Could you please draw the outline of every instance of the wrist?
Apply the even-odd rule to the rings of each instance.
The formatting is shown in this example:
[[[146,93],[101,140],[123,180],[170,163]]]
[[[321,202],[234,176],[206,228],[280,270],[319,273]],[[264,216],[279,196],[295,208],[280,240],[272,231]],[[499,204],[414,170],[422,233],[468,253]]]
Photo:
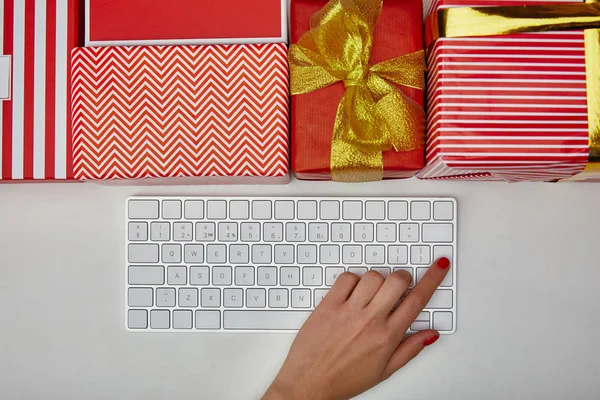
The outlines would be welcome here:
[[[277,376],[263,396],[261,400],[327,400],[327,397],[324,392],[315,389],[314,387],[310,388],[306,388],[296,383],[297,384],[288,383]]]

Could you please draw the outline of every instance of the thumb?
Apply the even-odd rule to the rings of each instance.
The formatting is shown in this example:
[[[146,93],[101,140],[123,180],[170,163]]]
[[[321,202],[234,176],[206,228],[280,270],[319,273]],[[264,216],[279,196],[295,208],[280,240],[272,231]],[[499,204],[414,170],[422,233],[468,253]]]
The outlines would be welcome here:
[[[425,330],[408,337],[399,345],[393,353],[384,372],[384,379],[388,378],[398,370],[404,366],[414,358],[426,347],[434,343],[439,337],[439,333],[434,330]]]

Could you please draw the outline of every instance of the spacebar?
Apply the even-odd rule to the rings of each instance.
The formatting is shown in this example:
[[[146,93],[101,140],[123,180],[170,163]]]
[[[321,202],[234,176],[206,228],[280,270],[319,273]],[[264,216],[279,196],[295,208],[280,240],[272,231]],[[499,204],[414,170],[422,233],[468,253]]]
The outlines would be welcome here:
[[[311,311],[251,311],[233,310],[231,311],[224,311],[224,321],[223,325],[224,329],[239,330],[243,329],[254,330],[299,330],[303,324],[310,315]]]

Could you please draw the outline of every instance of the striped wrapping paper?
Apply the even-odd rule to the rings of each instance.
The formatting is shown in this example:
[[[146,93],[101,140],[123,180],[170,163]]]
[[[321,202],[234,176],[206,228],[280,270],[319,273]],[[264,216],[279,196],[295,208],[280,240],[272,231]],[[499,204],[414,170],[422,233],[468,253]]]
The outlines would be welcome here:
[[[588,160],[588,125],[583,30],[468,38],[440,38],[428,50],[428,90],[427,97],[428,119],[426,166],[418,175],[423,179],[464,179],[518,181],[551,181],[570,177],[582,171]],[[428,14],[438,9],[458,6],[525,5],[551,3],[547,1],[428,0],[424,6]]]
[[[69,58],[71,49],[79,44],[83,39],[79,16],[83,2],[74,0],[0,0],[0,181],[72,179],[70,80]]]

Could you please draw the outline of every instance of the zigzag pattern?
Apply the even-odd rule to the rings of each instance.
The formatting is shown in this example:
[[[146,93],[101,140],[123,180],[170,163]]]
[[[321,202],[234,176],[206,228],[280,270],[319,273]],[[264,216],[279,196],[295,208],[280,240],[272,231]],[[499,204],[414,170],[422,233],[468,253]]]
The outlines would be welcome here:
[[[282,176],[288,173],[288,76],[287,49],[283,43],[254,45],[117,47],[77,48],[72,53],[73,156],[75,178],[84,180],[104,179],[191,176]]]

